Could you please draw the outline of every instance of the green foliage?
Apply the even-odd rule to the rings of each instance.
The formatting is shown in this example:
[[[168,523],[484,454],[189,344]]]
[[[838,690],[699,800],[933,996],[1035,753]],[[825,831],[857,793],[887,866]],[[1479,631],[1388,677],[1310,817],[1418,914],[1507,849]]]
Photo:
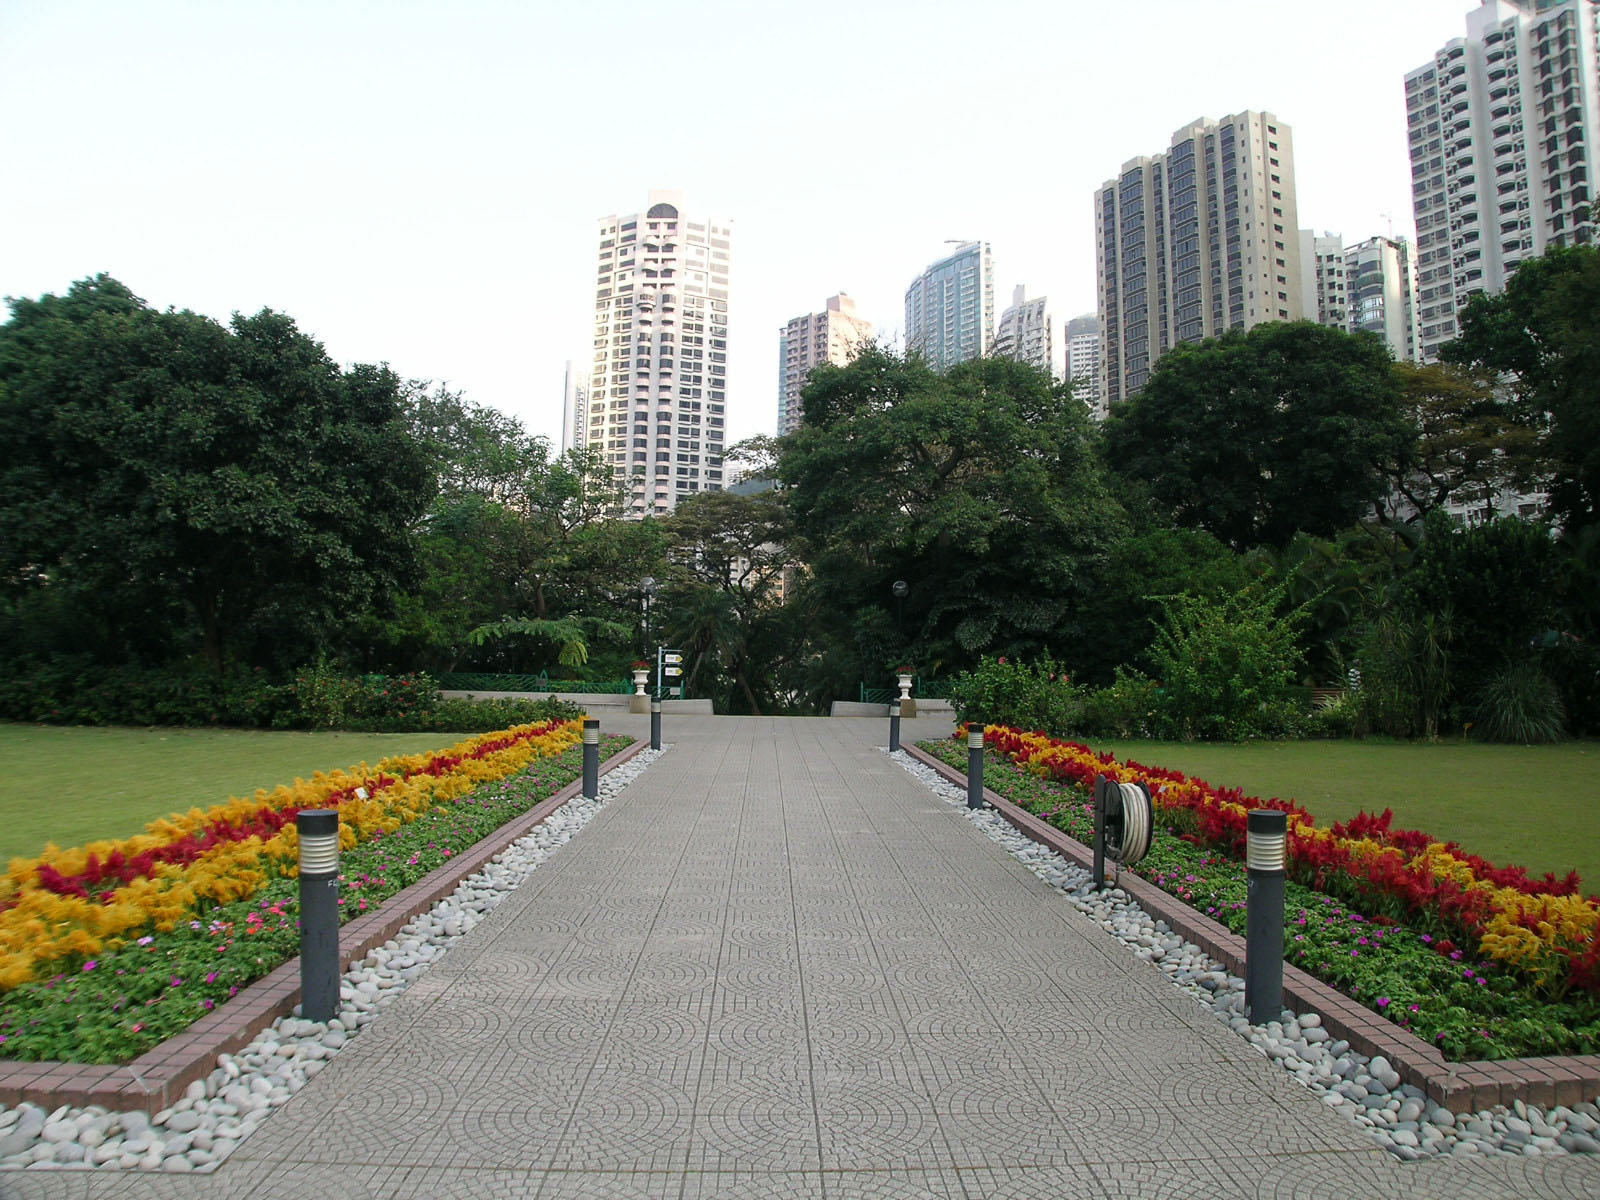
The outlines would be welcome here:
[[[1106,458],[1118,474],[1148,491],[1155,504],[1180,527],[1204,529],[1235,549],[1286,545],[1297,531],[1328,537],[1346,528],[1386,492],[1385,469],[1405,455],[1416,434],[1401,412],[1399,387],[1382,339],[1303,322],[1265,324],[1174,349],[1162,356],[1145,387],[1106,422]]]
[[[1062,665],[1045,656],[1028,665],[1002,657],[984,657],[974,670],[957,675],[948,685],[948,697],[960,722],[981,718],[986,724],[997,724],[1059,736],[1077,729],[1083,707],[1082,692],[1073,685]]]
[[[1089,569],[1127,524],[1094,454],[1096,433],[1082,404],[1044,372],[1006,358],[971,360],[939,375],[920,360],[869,347],[850,366],[817,368],[805,392],[806,424],[783,444],[779,469],[792,522],[793,546],[810,571],[802,600],[809,632],[848,691],[891,659],[915,662],[923,672],[942,675],[971,666],[983,655],[1032,656],[1064,641],[1089,582]],[[891,591],[897,579],[910,585],[902,600]]]
[[[1145,738],[1158,736],[1167,723],[1163,714],[1163,699],[1160,685],[1137,670],[1119,666],[1110,685],[1087,693],[1084,697],[1080,732],[1087,737]]]
[[[88,619],[124,628],[181,608],[188,619],[155,648],[170,657],[194,639],[215,671],[231,652],[254,665],[286,665],[284,657],[312,654],[347,614],[384,605],[416,570],[409,529],[433,490],[426,463],[402,420],[400,381],[384,367],[357,366],[343,372],[283,314],[235,315],[227,328],[189,311],[154,311],[116,281],[104,276],[74,284],[66,296],[16,300],[0,334],[0,553],[0,575],[9,589],[62,591]]]
[[[1460,335],[1441,352],[1446,359],[1503,374],[1514,390],[1518,420],[1536,436],[1538,459],[1524,475],[1527,482],[1544,482],[1548,488],[1551,510],[1570,531],[1600,522],[1600,320],[1600,250],[1592,246],[1554,247],[1538,258],[1523,260],[1500,293],[1474,295],[1460,314]]]
[[[1379,500],[1379,514],[1385,521],[1414,525],[1449,502],[1489,510],[1500,493],[1531,473],[1535,433],[1517,420],[1512,405],[1497,392],[1491,376],[1449,364],[1396,362],[1392,368],[1402,390],[1401,407],[1418,431],[1417,441],[1406,446],[1389,468],[1390,493]]]
[[[1246,585],[1251,578],[1250,562],[1201,529],[1157,529],[1118,539],[1093,569],[1091,583],[1076,612],[1078,634],[1071,643],[1071,663],[1084,681],[1109,682],[1120,665],[1147,672],[1152,666],[1148,654],[1162,611],[1157,596],[1231,591]]]
[[[0,675],[0,719],[51,724],[155,726],[225,726],[268,729],[344,729],[370,732],[487,731],[533,721],[574,718],[582,710],[557,699],[474,701],[442,698],[432,678],[425,674],[349,676],[320,660],[277,682],[264,671],[235,671],[219,678],[197,659],[171,667],[102,669],[80,655]]]
[[[1171,735],[1186,738],[1233,740],[1281,736],[1293,731],[1300,722],[1300,704],[1293,689],[1300,656],[1298,633],[1304,614],[1277,615],[1284,589],[1251,586],[1234,593],[1161,598],[1165,616],[1150,654],[1162,684],[1162,719]]]
[[[1473,736],[1488,741],[1534,744],[1558,741],[1565,735],[1565,714],[1560,693],[1556,685],[1535,661],[1524,660],[1509,665],[1489,678],[1472,698],[1470,730]]]

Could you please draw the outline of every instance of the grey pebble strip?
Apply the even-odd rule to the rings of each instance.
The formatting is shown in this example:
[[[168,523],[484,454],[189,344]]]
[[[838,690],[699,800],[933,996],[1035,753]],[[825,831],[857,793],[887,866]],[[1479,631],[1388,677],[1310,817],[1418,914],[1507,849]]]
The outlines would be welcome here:
[[[1253,1026],[1244,1012],[1244,979],[1230,974],[1196,945],[1186,942],[1162,921],[1152,919],[1120,887],[1096,892],[1091,872],[1028,838],[992,809],[965,810],[966,793],[920,761],[898,751],[890,756],[949,804],[961,806],[969,820],[1141,959],[1152,964],[1328,1105],[1369,1131],[1378,1144],[1401,1159],[1415,1160],[1444,1155],[1496,1154],[1522,1156],[1600,1152],[1600,1108],[1592,1101],[1547,1108],[1516,1103],[1460,1116],[1431,1103],[1420,1088],[1406,1084],[1383,1056],[1367,1059],[1323,1029],[1321,1015],[1281,1010],[1280,1019]]]
[[[0,1169],[135,1169],[187,1173],[211,1172],[256,1128],[326,1066],[329,1060],[545,861],[581,830],[600,809],[672,747],[647,749],[600,777],[596,801],[577,795],[461,883],[454,892],[347,971],[341,984],[339,1015],[325,1023],[282,1017],[236,1055],[221,1055],[208,1078],[190,1083],[185,1098],[152,1117],[142,1112],[113,1113],[99,1107],[45,1109],[29,1103],[0,1111]]]

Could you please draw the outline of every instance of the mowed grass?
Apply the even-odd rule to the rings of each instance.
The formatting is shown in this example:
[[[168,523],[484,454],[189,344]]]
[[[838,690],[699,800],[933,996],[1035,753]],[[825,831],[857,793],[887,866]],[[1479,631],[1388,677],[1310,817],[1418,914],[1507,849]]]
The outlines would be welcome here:
[[[0,865],[17,856],[35,857],[49,841],[64,847],[140,833],[148,822],[174,812],[213,805],[325,771],[453,745],[471,735],[446,733],[376,734],[189,729],[141,729],[0,724]]]
[[[1109,740],[1092,742],[1092,748],[1152,766],[1175,768],[1219,787],[1240,787],[1248,797],[1296,799],[1323,826],[1366,812],[1394,809],[1396,826],[1424,831],[1442,840],[1451,840],[1498,865],[1522,865],[1536,876],[1578,870],[1586,894],[1600,893],[1600,789],[1595,772],[1600,765],[1600,742],[1575,742],[1545,746],[1509,746],[1464,742],[1420,744],[1359,740],[1209,744]]]

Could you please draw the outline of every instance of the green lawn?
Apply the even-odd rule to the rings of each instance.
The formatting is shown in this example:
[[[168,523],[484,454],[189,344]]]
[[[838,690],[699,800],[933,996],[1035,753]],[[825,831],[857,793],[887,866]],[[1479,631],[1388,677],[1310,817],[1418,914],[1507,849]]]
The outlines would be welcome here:
[[[1348,740],[1211,744],[1107,740],[1091,746],[1151,766],[1175,768],[1220,787],[1240,787],[1248,796],[1294,798],[1324,825],[1367,811],[1395,810],[1396,824],[1458,843],[1498,865],[1523,865],[1533,873],[1579,871],[1586,893],[1600,893],[1600,790],[1593,772],[1600,763],[1600,742],[1576,742],[1547,746],[1507,746],[1465,742],[1419,744]]]
[[[66,848],[96,839],[128,836],[142,831],[147,822],[174,812],[204,807],[329,770],[453,745],[471,735],[450,733],[388,734],[281,732],[207,729],[138,729],[0,724],[0,760],[6,771],[0,790],[0,864],[16,856],[36,856],[48,840]]]

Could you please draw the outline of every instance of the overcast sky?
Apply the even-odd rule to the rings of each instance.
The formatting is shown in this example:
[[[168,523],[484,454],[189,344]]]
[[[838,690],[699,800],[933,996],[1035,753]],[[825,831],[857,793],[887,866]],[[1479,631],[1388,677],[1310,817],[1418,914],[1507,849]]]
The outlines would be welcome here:
[[[1163,151],[1180,125],[1251,108],[1270,110],[1294,130],[1300,225],[1358,240],[1383,232],[1412,236],[1402,77],[1464,29],[1475,0],[1403,0],[1352,8],[1285,0],[859,1],[853,4],[592,0],[308,1],[0,0],[0,295],[35,297],[107,271],[151,303],[226,317],[269,307],[288,313],[341,363],[384,361],[406,377],[441,380],[556,437],[565,360],[588,360],[598,217],[643,209],[650,188],[684,188],[690,214],[729,217],[734,229],[728,417],[731,438],[774,431],[779,326],[843,289],[887,333],[901,331],[905,287],[954,238],[991,242],[1000,308],[1019,282],[1048,297],[1059,324],[1095,307],[1092,193],[1130,157]]]

